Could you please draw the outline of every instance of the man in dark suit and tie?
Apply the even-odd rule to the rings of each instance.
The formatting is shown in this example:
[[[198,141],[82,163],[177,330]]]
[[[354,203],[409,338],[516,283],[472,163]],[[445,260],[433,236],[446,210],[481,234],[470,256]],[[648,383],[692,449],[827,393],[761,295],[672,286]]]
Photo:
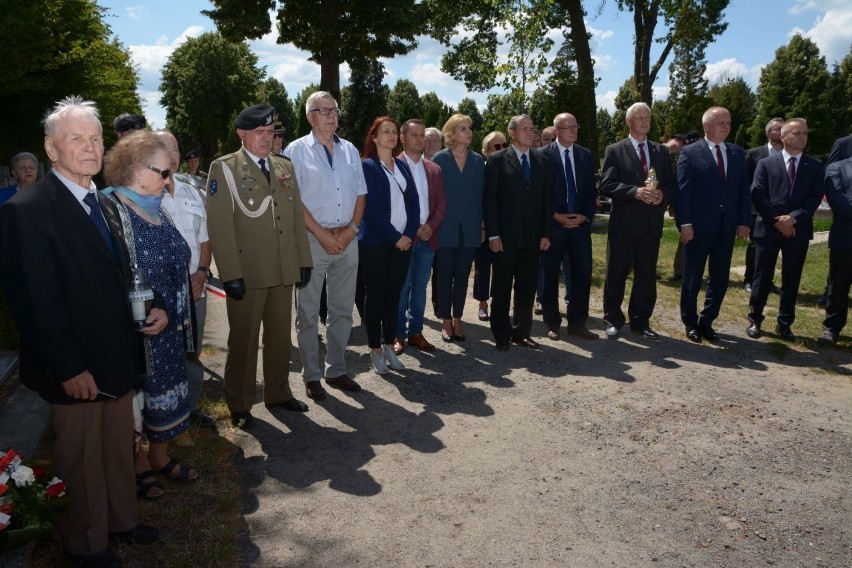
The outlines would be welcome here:
[[[129,303],[130,263],[117,210],[110,200],[99,198],[92,178],[100,170],[104,151],[101,125],[95,104],[75,96],[61,100],[45,118],[45,151],[54,168],[44,178],[0,207],[0,282],[21,338],[20,381],[50,403],[55,439],[52,450],[54,471],[65,483],[73,499],[68,509],[58,514],[58,531],[63,550],[81,566],[103,568],[120,566],[121,562],[109,547],[109,540],[148,545],[158,538],[158,529],[138,523],[133,451],[133,421],[131,391],[141,371],[137,338]],[[158,295],[141,333],[152,336],[163,330],[169,321]]]
[[[711,107],[703,114],[702,121],[705,138],[682,149],[677,166],[678,187],[676,201],[677,220],[684,245],[684,278],[682,283],[680,303],[682,321],[685,325],[687,337],[694,342],[700,342],[703,337],[711,341],[717,340],[718,336],[712,326],[718,315],[728,287],[731,259],[735,238],[747,238],[750,219],[750,198],[744,152],[741,147],[725,142],[731,130],[730,112],[722,107]],[[709,259],[709,274],[704,306],[700,316],[697,312],[697,295]]]
[[[596,206],[595,168],[589,150],[577,144],[578,124],[576,118],[567,112],[554,117],[554,127],[557,133],[556,139],[539,151],[548,159],[548,174],[553,214],[551,221],[551,247],[543,254],[544,284],[542,299],[543,317],[548,329],[548,338],[558,341],[561,322],[558,304],[558,276],[563,259],[567,255],[570,269],[566,274],[566,285],[569,289],[567,333],[587,339],[598,339],[587,327],[592,265],[592,247],[590,229]]]
[[[616,340],[626,319],[621,308],[627,278],[633,265],[634,280],[628,310],[631,330],[647,339],[658,339],[659,335],[650,328],[649,321],[656,303],[656,268],[666,203],[674,199],[674,189],[671,159],[665,146],[648,140],[647,135],[651,127],[651,111],[649,106],[641,101],[628,108],[625,119],[630,131],[628,138],[606,147],[602,170],[601,193],[613,200],[608,230],[607,263],[603,303],[607,338]],[[656,188],[646,182],[651,169],[655,170],[657,179]]]
[[[833,163],[847,158],[852,157],[852,135],[838,138],[833,144],[826,162],[826,166]]]
[[[832,210],[833,219],[829,237],[830,256],[829,261],[829,271],[830,275],[823,332],[816,341],[828,344],[836,342],[847,321],[848,313],[848,299],[852,277],[852,157],[848,157],[828,165],[825,170],[824,192]]]
[[[751,187],[758,162],[764,158],[781,152],[783,147],[781,140],[781,128],[784,122],[782,118],[777,117],[770,120],[765,127],[767,143],[750,149],[746,153],[746,165],[749,187]],[[743,287],[750,293],[754,276],[756,242],[754,238],[754,227],[757,216],[757,211],[752,204],[748,249],[746,249],[744,282]],[[775,290],[774,283],[771,289]]]
[[[486,234],[493,257],[493,274],[491,326],[498,350],[508,351],[510,339],[520,345],[532,348],[538,347],[538,343],[531,339],[532,313],[535,293],[539,253],[549,248],[552,215],[546,157],[530,150],[533,140],[533,126],[529,115],[518,115],[509,120],[508,131],[512,143],[510,147],[491,154],[486,166],[483,207]],[[513,287],[515,295],[513,316],[510,320],[509,309]]]
[[[763,312],[770,289],[779,251],[783,251],[782,283],[776,331],[784,340],[796,339],[790,328],[795,319],[795,307],[799,285],[810,241],[813,237],[813,215],[819,205],[823,192],[824,171],[820,161],[803,153],[808,137],[807,123],[802,117],[786,120],[782,127],[781,138],[784,147],[781,153],[769,157],[758,163],[751,189],[752,201],[758,213],[754,234],[757,242],[755,277],[749,301],[749,320],[751,324],[747,329],[747,336],[754,338],[760,337]]]

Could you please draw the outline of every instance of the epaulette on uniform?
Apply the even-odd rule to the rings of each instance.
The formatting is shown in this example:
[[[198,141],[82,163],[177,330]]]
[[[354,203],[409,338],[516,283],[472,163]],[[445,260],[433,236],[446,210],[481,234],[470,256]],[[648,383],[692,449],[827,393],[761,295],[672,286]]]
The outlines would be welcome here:
[[[273,154],[271,152],[268,156],[286,160],[291,162],[292,161],[290,157],[284,155],[278,154]]]

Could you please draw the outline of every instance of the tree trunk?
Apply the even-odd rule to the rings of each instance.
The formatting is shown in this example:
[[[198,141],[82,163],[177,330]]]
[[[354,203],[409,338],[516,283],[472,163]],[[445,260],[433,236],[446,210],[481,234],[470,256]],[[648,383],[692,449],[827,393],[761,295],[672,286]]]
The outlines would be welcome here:
[[[580,0],[563,0],[563,4],[569,15],[570,31],[570,36],[574,49],[577,64],[578,80],[580,87],[583,124],[580,125],[584,131],[589,133],[587,146],[592,154],[593,162],[597,168],[599,163],[598,148],[597,115],[595,93],[596,81],[589,43],[589,36],[584,21],[584,11]]]
[[[321,69],[320,89],[329,92],[340,106],[340,98],[341,94],[339,70],[340,62],[336,60],[331,52],[321,52],[319,55],[319,61]]]

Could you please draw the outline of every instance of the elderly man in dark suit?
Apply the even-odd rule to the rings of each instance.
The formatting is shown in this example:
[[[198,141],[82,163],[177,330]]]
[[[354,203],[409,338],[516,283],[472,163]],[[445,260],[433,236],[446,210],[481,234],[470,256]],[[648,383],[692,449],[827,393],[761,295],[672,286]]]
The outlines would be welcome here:
[[[746,153],[746,165],[749,187],[751,187],[757,167],[759,161],[769,156],[781,152],[783,147],[781,140],[781,128],[784,122],[782,118],[772,118],[765,126],[765,132],[768,143],[749,149]],[[754,237],[754,228],[757,217],[757,210],[752,206],[748,248],[746,249],[744,282],[743,286],[747,291],[751,292],[754,276],[756,241]],[[772,284],[773,291],[781,292]]]
[[[632,263],[634,278],[628,310],[631,330],[647,339],[659,339],[658,334],[652,330],[649,323],[656,301],[656,268],[666,204],[674,198],[673,171],[667,147],[646,139],[651,127],[651,111],[649,105],[639,101],[627,109],[626,122],[629,128],[629,137],[606,148],[602,170],[601,193],[613,199],[608,231],[607,264],[604,288],[604,318],[607,323],[606,336],[610,339],[617,339],[626,318],[621,308],[626,282]],[[656,172],[656,186],[647,182],[651,168]]]
[[[824,192],[832,210],[833,220],[829,236],[829,247],[830,251],[829,266],[830,278],[823,331],[817,341],[821,343],[835,343],[847,320],[848,314],[848,297],[852,280],[852,157],[848,157],[827,166],[825,171]]]
[[[133,422],[131,392],[140,371],[139,346],[128,299],[130,264],[117,211],[108,199],[99,199],[92,178],[100,170],[104,151],[101,125],[95,104],[73,96],[60,101],[45,119],[45,151],[54,169],[26,191],[18,194],[0,208],[0,278],[10,310],[21,335],[21,382],[50,403],[56,438],[53,447],[53,467],[74,498],[68,510],[58,515],[59,536],[64,550],[82,567],[114,567],[122,564],[108,546],[110,540],[151,545],[158,537],[158,529],[138,523],[133,454]],[[169,321],[158,296],[141,333],[157,335]]]
[[[677,165],[678,187],[676,202],[677,220],[684,245],[684,277],[681,290],[680,309],[687,336],[692,342],[700,342],[703,337],[710,341],[718,340],[718,336],[712,326],[718,315],[728,287],[731,260],[735,238],[747,238],[750,219],[750,197],[744,153],[740,147],[725,141],[731,130],[730,112],[722,107],[711,107],[703,114],[702,121],[705,138],[684,148]],[[697,295],[709,260],[709,275],[704,306],[700,316],[697,312]]]
[[[531,150],[533,139],[532,120],[526,115],[518,115],[509,120],[508,131],[512,143],[510,147],[491,154],[486,165],[483,207],[486,234],[493,257],[493,274],[491,326],[498,350],[508,351],[510,340],[525,347],[538,348],[538,343],[531,339],[532,315],[540,250],[546,252],[550,245],[552,209],[547,170],[547,158]],[[513,316],[510,320],[509,309],[513,286],[515,295]]]
[[[576,118],[568,113],[561,113],[554,118],[555,140],[539,151],[547,158],[553,213],[551,220],[551,247],[543,254],[544,284],[542,299],[543,317],[548,329],[548,338],[558,341],[561,322],[558,304],[558,276],[563,259],[567,256],[570,269],[566,273],[566,285],[569,289],[567,334],[589,339],[597,339],[597,335],[587,329],[592,263],[591,222],[594,217],[597,193],[595,183],[595,167],[589,150],[577,144],[578,124]]]
[[[781,137],[784,147],[781,153],[766,158],[758,164],[751,190],[753,204],[758,212],[754,233],[757,243],[755,277],[750,297],[747,336],[754,338],[760,337],[763,312],[771,286],[779,251],[783,252],[782,283],[776,331],[784,340],[796,339],[790,328],[795,319],[795,307],[799,285],[810,241],[813,237],[813,215],[819,205],[823,191],[824,170],[820,161],[803,153],[808,137],[807,122],[802,118],[794,118],[786,121],[782,127]]]

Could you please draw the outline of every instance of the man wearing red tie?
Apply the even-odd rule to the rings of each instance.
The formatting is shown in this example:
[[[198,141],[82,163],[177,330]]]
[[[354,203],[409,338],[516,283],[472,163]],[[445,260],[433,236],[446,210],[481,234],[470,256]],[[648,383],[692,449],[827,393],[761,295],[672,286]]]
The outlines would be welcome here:
[[[725,141],[731,130],[730,112],[722,107],[711,107],[703,114],[702,121],[705,139],[683,148],[677,166],[678,187],[676,201],[676,218],[684,246],[683,257],[684,271],[680,302],[681,315],[689,340],[701,343],[702,337],[710,341],[718,340],[718,336],[712,326],[718,315],[727,290],[733,246],[735,238],[747,238],[750,220],[750,197],[743,149]],[[703,308],[699,316],[697,312],[697,298],[705,269],[709,261],[709,275]]]
[[[747,329],[747,336],[754,338],[760,337],[763,312],[772,284],[772,280],[779,251],[783,251],[782,282],[776,332],[784,340],[796,339],[790,328],[795,319],[795,308],[800,280],[810,241],[813,237],[813,215],[820,203],[823,191],[823,167],[821,162],[803,153],[808,137],[807,122],[802,118],[793,118],[786,121],[781,128],[782,151],[758,162],[751,190],[753,204],[758,212],[754,232],[756,242],[755,275],[749,302],[749,320],[751,324]]]

